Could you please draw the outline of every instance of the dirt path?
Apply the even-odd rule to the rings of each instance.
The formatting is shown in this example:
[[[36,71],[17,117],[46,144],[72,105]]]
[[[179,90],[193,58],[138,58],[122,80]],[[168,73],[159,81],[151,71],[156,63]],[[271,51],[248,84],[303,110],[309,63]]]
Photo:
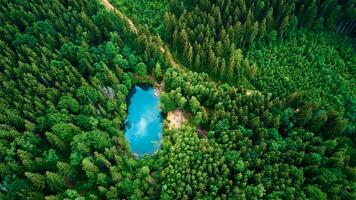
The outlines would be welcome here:
[[[137,36],[139,32],[137,27],[130,18],[129,18],[123,13],[113,6],[109,1],[110,0],[101,0],[101,1],[105,8],[116,13],[123,21],[127,23],[130,29],[131,29]],[[159,49],[171,66],[179,69],[185,71],[187,71],[187,69],[183,66],[180,64],[179,65],[177,61],[172,55],[172,54],[166,44],[165,45],[161,39],[159,40],[162,41],[163,45],[158,43],[157,42],[157,47],[158,45]],[[148,38],[152,38],[151,34],[150,36],[149,34]]]
[[[113,6],[112,5],[109,1],[110,0],[101,0],[102,3],[105,7],[106,8],[111,11],[113,11],[118,14],[118,16],[126,22],[127,22],[127,23],[132,31],[136,34],[138,34],[138,30],[137,28],[131,19],[130,19],[124,14]]]
[[[185,117],[183,112],[181,110],[177,109],[178,110],[172,111],[167,113],[167,120],[169,129],[177,129],[181,127],[181,125],[187,121],[186,117]]]
[[[179,63],[172,53],[168,47],[160,37],[158,34],[158,41],[160,42],[156,42],[156,44],[163,55],[168,62],[168,64],[184,72],[188,72],[189,71],[186,67]],[[139,30],[132,20],[119,10],[112,5],[109,1],[110,0],[101,0],[101,1],[105,8],[116,13],[123,21],[127,23],[129,28],[137,35],[139,34]],[[255,90],[247,90],[246,93],[247,95],[251,95],[254,93],[260,93],[259,91]],[[152,40],[152,36],[151,34],[147,36],[151,42],[156,40]],[[211,80],[210,77],[209,80]]]

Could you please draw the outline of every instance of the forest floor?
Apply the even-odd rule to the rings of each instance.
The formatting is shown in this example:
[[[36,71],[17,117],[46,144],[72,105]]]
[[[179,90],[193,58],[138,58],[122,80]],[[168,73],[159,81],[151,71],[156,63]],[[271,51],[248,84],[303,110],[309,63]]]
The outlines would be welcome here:
[[[176,110],[169,112],[168,112],[167,116],[167,120],[169,129],[177,129],[181,127],[181,125],[187,121],[186,117],[184,116],[184,112],[179,109],[176,109]]]

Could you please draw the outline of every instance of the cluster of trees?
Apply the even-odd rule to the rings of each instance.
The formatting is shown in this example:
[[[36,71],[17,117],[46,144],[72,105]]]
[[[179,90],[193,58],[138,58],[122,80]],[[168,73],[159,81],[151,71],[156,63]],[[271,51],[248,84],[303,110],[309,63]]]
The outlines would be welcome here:
[[[356,190],[352,185],[356,178],[355,163],[355,136],[346,132],[347,121],[334,110],[325,110],[322,106],[308,104],[301,94],[295,93],[283,99],[273,97],[267,93],[247,95],[245,90],[236,88],[226,85],[218,85],[209,81],[206,74],[188,73],[183,74],[173,69],[168,69],[165,75],[165,83],[167,100],[161,103],[180,106],[177,95],[185,99],[196,99],[200,105],[194,106],[186,105],[180,108],[192,113],[197,108],[207,110],[208,117],[203,119],[201,126],[209,131],[208,138],[198,136],[196,128],[184,127],[179,130],[165,132],[165,138],[159,155],[162,160],[159,177],[161,184],[160,198],[165,199],[241,199],[355,199]]]
[[[0,199],[121,199],[130,197],[136,199],[154,195],[153,178],[148,167],[141,164],[133,158],[123,134],[127,106],[125,101],[128,91],[135,82],[134,75],[144,76],[158,65],[164,69],[165,65],[156,48],[142,36],[134,37],[114,13],[107,12],[96,0],[42,1],[13,1],[0,1],[0,148]]]
[[[276,36],[273,32],[267,36],[268,40],[258,42],[251,46],[247,53],[247,58],[259,66],[256,76],[249,80],[258,90],[269,92],[281,97],[287,96],[291,93],[297,91],[305,93],[306,101],[315,102],[334,109],[343,114],[353,123],[353,128],[349,130],[355,131],[355,117],[356,109],[354,81],[355,73],[355,51],[352,45],[353,39],[346,37],[342,38],[333,33],[327,32],[314,33],[304,29],[295,32],[287,39],[282,43],[278,42]]]
[[[217,143],[204,139],[199,138],[194,128],[188,126],[180,129],[181,130],[165,131],[166,135],[160,153],[160,158],[166,161],[160,169],[160,174],[159,176],[161,180],[160,195],[160,199],[205,199],[207,198],[214,199],[232,188],[233,183],[229,179],[230,174],[228,167],[224,162],[224,153]],[[233,197],[232,192],[229,197]]]
[[[144,26],[148,26],[149,30],[153,32],[153,33],[157,33],[162,34],[164,30],[164,26],[163,19],[165,13],[169,8],[170,0],[149,0],[151,1],[143,0],[110,0],[111,3],[116,7],[120,9],[120,11],[124,13],[132,19],[138,25],[140,24]]]
[[[338,1],[343,6],[335,5],[336,1],[215,1],[201,0],[183,4],[173,0],[171,7],[172,13],[166,15],[167,27],[173,38],[166,37],[187,61],[192,67],[233,83],[239,82],[244,77],[257,77],[251,80],[263,90],[272,90],[280,79],[276,78],[275,85],[260,83],[267,75],[256,72],[256,67],[249,59],[278,73],[277,65],[288,65],[288,60],[301,65],[298,70],[312,62],[319,62],[319,71],[304,69],[312,76],[318,74],[321,69],[326,71],[320,75],[333,87],[342,87],[349,96],[342,100],[344,104],[350,104],[349,120],[332,108],[311,103],[301,92],[290,93],[299,88],[297,83],[275,95],[264,92],[249,93],[244,89],[213,82],[207,74],[200,74],[169,68],[160,51],[157,38],[146,35],[146,29],[136,35],[113,13],[108,12],[95,0],[40,1],[32,0],[27,1],[9,0],[0,3],[0,199],[157,199],[356,199],[356,159],[354,122],[352,89],[353,79],[352,68],[354,60],[352,47],[336,49],[316,45],[306,46],[306,36],[300,35],[283,45],[266,50],[256,44],[246,59],[240,49],[249,44],[256,22],[258,29],[253,40],[262,37],[260,24],[266,23],[266,32],[272,30],[268,37],[286,36],[287,31],[282,31],[281,25],[287,16],[306,27],[313,26],[315,21],[322,22],[326,27],[350,16],[351,1]],[[164,90],[161,97],[162,109],[166,112],[179,108],[194,115],[194,121],[178,130],[164,130],[162,149],[155,155],[136,160],[131,154],[123,132],[127,106],[125,99],[130,88],[138,81],[144,81],[147,74],[153,74],[157,80],[163,80]],[[285,48],[299,52],[293,47],[300,44],[304,46],[300,51],[321,51],[320,54],[301,54],[307,59],[289,55]],[[262,55],[273,57],[278,50],[289,58],[259,63]],[[330,97],[325,92],[310,92],[311,100]],[[343,76],[341,80],[329,73],[329,69],[336,71]],[[341,58],[331,60],[327,55],[337,54]],[[242,30],[242,37],[228,33],[238,34],[236,27]],[[197,129],[207,131],[207,134],[198,134]],[[155,1],[152,8],[157,9],[159,4]],[[336,15],[334,9],[344,11]],[[143,14],[149,19],[152,14]],[[351,83],[343,83],[345,78]],[[319,14],[310,16],[314,11]],[[222,67],[213,69],[213,65]],[[333,82],[341,82],[336,86]],[[299,71],[293,75],[299,76]]]
[[[356,12],[355,5],[352,0],[344,1],[331,0],[327,1],[302,1],[298,0],[288,1],[284,1],[270,0],[266,1],[258,0],[247,1],[239,0],[212,0],[214,1],[204,0],[184,1],[172,0],[170,6],[170,10],[165,16],[165,29],[164,38],[170,44],[184,64],[196,71],[205,72],[219,80],[229,81],[229,83],[244,82],[241,76],[246,74],[242,71],[255,71],[255,66],[251,66],[242,56],[236,56],[238,49],[244,49],[255,41],[265,37],[265,35],[273,30],[278,31],[278,35],[282,38],[292,32],[299,26],[319,30],[324,28],[332,29],[336,26],[340,29],[352,30],[355,25]],[[234,71],[234,79],[228,78],[224,75]],[[251,76],[253,73],[246,73]]]

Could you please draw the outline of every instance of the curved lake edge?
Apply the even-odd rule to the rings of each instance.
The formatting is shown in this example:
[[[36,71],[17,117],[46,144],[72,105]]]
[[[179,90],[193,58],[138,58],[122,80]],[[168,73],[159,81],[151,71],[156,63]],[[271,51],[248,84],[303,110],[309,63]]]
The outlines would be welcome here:
[[[151,156],[157,153],[160,149],[163,142],[163,135],[164,125],[165,119],[164,114],[160,107],[160,94],[162,90],[162,85],[156,82],[154,84],[148,83],[139,83],[132,85],[126,98],[127,108],[127,116],[125,120],[125,125],[124,132],[125,138],[128,143],[130,147],[130,151],[135,158],[142,158],[147,156]],[[159,132],[156,131],[152,133],[148,132],[143,133],[144,137],[149,137],[141,139],[146,140],[146,146],[147,144],[147,139],[150,139],[150,135],[154,134],[155,139],[150,141],[151,151],[147,153],[137,152],[137,148],[131,145],[134,145],[132,141],[130,141],[130,137],[133,137],[132,134],[134,135],[141,134],[134,131],[130,133],[130,129],[132,128],[134,129],[141,124],[136,124],[142,121],[146,117],[142,113],[138,113],[140,121],[134,122],[130,121],[130,115],[137,115],[137,113],[129,113],[132,112],[138,112],[131,109],[136,109],[137,106],[140,107],[145,106],[145,104],[152,104],[152,102],[157,109],[152,109],[152,107],[145,111],[146,115],[147,114],[153,113],[153,115],[158,117],[158,119],[154,119],[154,121],[150,120],[150,123],[154,123],[147,126],[155,126],[155,128],[159,127]],[[139,105],[134,105],[132,103],[133,99],[138,92],[146,92],[145,96],[146,95],[150,95],[152,96],[146,100],[150,102],[139,102]],[[132,104],[135,108],[131,108]],[[142,99],[138,100],[135,101],[142,101]],[[133,139],[137,141],[137,138]],[[149,131],[148,129],[144,131]]]

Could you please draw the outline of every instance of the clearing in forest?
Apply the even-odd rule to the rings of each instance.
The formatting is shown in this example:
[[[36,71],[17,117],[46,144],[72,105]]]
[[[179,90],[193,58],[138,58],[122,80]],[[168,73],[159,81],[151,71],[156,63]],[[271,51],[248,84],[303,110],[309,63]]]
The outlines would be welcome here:
[[[181,125],[187,121],[186,117],[184,115],[183,111],[179,110],[181,109],[176,109],[176,110],[169,112],[168,112],[167,116],[167,120],[169,129],[177,128],[175,129],[177,129],[181,127]]]

